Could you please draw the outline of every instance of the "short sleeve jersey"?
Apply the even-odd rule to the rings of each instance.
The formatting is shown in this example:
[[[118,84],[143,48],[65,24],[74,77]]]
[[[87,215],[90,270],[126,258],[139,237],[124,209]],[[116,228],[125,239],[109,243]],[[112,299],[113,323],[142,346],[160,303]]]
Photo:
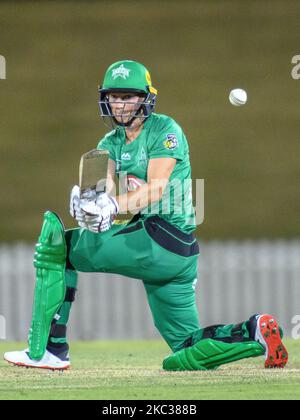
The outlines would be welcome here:
[[[110,157],[116,164],[116,174],[118,178],[123,177],[126,173],[129,189],[133,189],[143,183],[147,182],[147,172],[149,161],[156,158],[163,158],[167,157],[176,159],[176,164],[160,201],[156,201],[141,211],[142,218],[146,218],[154,215],[158,215],[181,230],[186,233],[190,233],[195,230],[195,214],[192,202],[192,192],[191,169],[189,157],[189,149],[187,140],[181,127],[171,118],[165,115],[153,113],[144,123],[142,131],[136,139],[130,143],[126,145],[126,135],[124,127],[119,127],[106,135],[99,143],[97,148],[101,150],[108,150]]]

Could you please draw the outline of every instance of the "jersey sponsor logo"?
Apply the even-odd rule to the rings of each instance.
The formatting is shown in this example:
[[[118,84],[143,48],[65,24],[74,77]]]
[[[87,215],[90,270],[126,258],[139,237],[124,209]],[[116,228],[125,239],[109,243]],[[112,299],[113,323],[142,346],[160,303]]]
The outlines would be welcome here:
[[[112,77],[114,80],[120,77],[125,80],[129,77],[129,73],[131,70],[126,68],[122,63],[118,68],[112,70]]]
[[[127,188],[128,192],[134,191],[143,184],[145,183],[145,181],[141,179],[134,176],[135,175],[128,174],[127,177]]]
[[[122,152],[121,159],[123,160],[127,160],[127,161],[131,160],[131,156],[130,153],[126,152],[124,152],[123,154]]]
[[[169,150],[173,150],[178,147],[178,142],[177,138],[175,134],[167,134],[167,138],[163,143],[165,148]]]

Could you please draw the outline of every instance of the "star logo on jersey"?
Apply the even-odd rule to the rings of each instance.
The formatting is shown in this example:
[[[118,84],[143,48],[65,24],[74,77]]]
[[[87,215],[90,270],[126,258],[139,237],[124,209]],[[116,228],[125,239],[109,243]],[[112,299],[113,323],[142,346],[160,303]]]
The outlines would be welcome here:
[[[138,161],[138,165],[141,166],[143,166],[147,165],[148,159],[147,155],[143,147],[141,150],[141,152],[140,157]]]
[[[115,81],[118,77],[120,77],[125,80],[129,77],[129,73],[131,70],[126,68],[122,63],[118,68],[112,70],[112,77]]]
[[[178,147],[178,142],[177,138],[175,134],[169,134],[168,133],[167,138],[163,143],[165,148],[169,150],[173,150]]]

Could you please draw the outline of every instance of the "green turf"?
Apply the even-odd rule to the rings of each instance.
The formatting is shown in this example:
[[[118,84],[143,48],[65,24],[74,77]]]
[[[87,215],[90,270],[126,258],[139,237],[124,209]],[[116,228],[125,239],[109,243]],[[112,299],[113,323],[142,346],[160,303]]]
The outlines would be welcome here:
[[[263,358],[251,359],[225,366],[216,371],[206,372],[166,372],[161,369],[162,358],[169,352],[166,346],[162,341],[127,341],[79,342],[71,344],[72,369],[62,374],[55,372],[44,371],[14,367],[9,365],[4,361],[0,363],[0,399],[7,399],[129,399],[164,399],[180,400],[185,399],[195,400],[206,399],[300,399],[300,341],[290,339],[286,341],[290,354],[290,361],[288,367],[282,370],[263,370]],[[21,344],[1,343],[0,348],[1,352],[23,348]]]

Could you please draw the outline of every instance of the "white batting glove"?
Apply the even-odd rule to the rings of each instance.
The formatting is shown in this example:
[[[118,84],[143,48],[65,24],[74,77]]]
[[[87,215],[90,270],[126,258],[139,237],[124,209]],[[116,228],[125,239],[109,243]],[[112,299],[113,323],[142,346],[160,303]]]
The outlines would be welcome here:
[[[85,228],[87,227],[85,217],[86,219],[86,214],[81,208],[81,204],[86,204],[90,202],[91,200],[93,203],[96,198],[96,191],[94,190],[90,190],[84,193],[84,198],[80,198],[80,189],[78,185],[75,185],[72,189],[71,193],[70,202],[70,213],[73,218],[75,218],[78,223],[79,227]]]
[[[110,229],[117,214],[118,214],[119,208],[118,204],[114,197],[109,196],[105,193],[100,193],[97,197],[95,201],[84,202],[82,199],[80,203],[80,207],[84,214],[84,222],[87,229],[95,233],[104,232]]]
[[[77,220],[77,218],[81,219],[84,215],[81,209],[80,208],[80,189],[78,185],[74,185],[71,192],[70,201],[70,215]]]

